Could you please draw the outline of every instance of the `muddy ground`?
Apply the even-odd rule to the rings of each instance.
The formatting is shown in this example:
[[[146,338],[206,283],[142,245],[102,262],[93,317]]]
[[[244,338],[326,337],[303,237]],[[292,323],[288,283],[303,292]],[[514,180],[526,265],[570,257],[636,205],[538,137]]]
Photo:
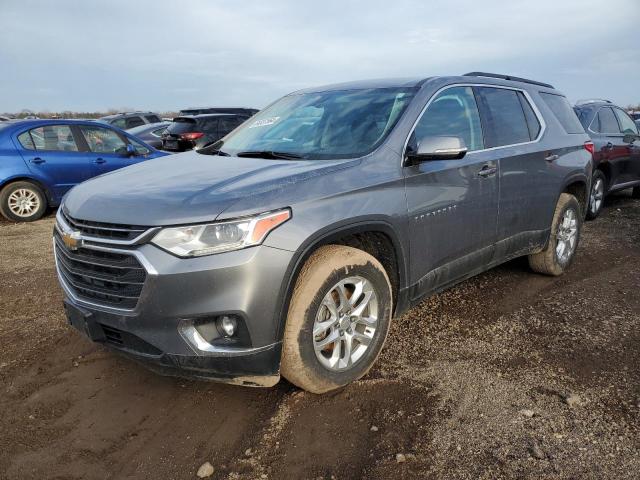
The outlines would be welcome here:
[[[576,262],[564,277],[552,278],[532,274],[523,260],[515,260],[430,299],[395,321],[381,358],[368,376],[339,392],[320,396],[304,393],[283,382],[273,389],[255,389],[161,377],[83,338],[65,323],[51,255],[52,217],[29,225],[0,224],[0,479],[193,479],[200,464],[208,460],[216,468],[212,478],[335,479],[465,478],[474,479],[515,478],[608,479],[639,478],[640,464],[640,203],[625,192],[610,198],[601,217],[586,225]]]

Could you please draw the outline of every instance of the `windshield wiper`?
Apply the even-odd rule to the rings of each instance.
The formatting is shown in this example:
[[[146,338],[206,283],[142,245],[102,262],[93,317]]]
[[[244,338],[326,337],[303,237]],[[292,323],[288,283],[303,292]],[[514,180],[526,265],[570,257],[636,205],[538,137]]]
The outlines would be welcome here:
[[[264,158],[269,159],[279,159],[292,160],[305,158],[303,156],[293,153],[273,151],[271,150],[262,150],[260,151],[243,151],[236,154],[234,156],[241,157]]]

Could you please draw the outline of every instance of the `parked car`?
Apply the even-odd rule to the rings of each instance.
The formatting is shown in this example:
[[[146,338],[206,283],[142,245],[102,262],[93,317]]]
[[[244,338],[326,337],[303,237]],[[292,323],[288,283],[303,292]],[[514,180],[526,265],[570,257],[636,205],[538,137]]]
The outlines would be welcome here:
[[[393,317],[429,295],[513,258],[527,254],[533,271],[558,276],[570,266],[578,245],[592,170],[592,143],[565,97],[550,85],[509,76],[473,73],[464,76],[358,82],[305,90],[283,97],[220,141],[204,149],[140,165],[75,186],[59,209],[54,237],[59,279],[66,296],[65,307],[70,323],[90,338],[141,360],[164,373],[210,378],[246,385],[274,385],[282,375],[299,387],[318,393],[338,388],[365,375],[379,355]],[[97,260],[104,266],[97,275],[94,265]]]
[[[136,112],[128,112],[115,114],[102,117],[98,120],[101,122],[106,123],[124,130],[130,129],[142,125],[162,122],[161,116],[153,112],[142,112],[138,111]]]
[[[147,124],[132,128],[127,130],[128,133],[135,137],[140,139],[149,145],[157,149],[162,149],[162,134],[170,124],[171,122],[164,121],[159,123]]]
[[[169,151],[183,151],[201,148],[218,140],[226,135],[249,118],[249,116],[236,114],[200,114],[202,115],[184,116],[180,116],[173,119],[173,121],[162,134],[162,149]]]
[[[195,115],[221,113],[241,115],[249,117],[253,115],[259,111],[256,109],[248,108],[226,107],[197,107],[195,108],[190,108],[184,109],[179,112],[179,116],[191,116]]]
[[[633,196],[640,199],[640,143],[638,135],[638,127],[627,113],[621,108],[606,100],[587,100],[577,103],[574,108],[582,124],[592,138],[594,145],[593,182],[592,183],[587,218],[592,219],[596,218],[602,209],[605,196],[610,193],[628,188],[633,188]]]
[[[48,207],[58,206],[64,194],[73,186],[92,177],[153,158],[167,155],[115,127],[90,121],[66,120],[30,120],[22,121],[4,122],[0,124],[0,213],[11,221],[32,221],[41,217]]]
[[[1,116],[0,114],[0,122],[3,122],[11,120],[11,118],[6,116]]]

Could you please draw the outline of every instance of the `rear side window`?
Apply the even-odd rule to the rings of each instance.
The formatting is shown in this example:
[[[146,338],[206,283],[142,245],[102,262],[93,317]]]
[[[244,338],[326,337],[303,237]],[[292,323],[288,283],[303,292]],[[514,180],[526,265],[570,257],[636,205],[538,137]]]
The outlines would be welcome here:
[[[126,119],[126,128],[128,129],[136,127],[145,124],[144,120],[140,117],[136,116],[132,117],[130,117]]]
[[[79,151],[72,133],[70,127],[66,125],[48,125],[41,127],[35,128],[29,131],[31,138],[36,150],[57,151]]]
[[[485,135],[486,148],[503,146],[529,142],[531,139],[528,124],[517,91],[508,89],[485,87],[478,87],[477,91],[485,113],[484,118],[486,124]]]
[[[149,123],[158,123],[161,121],[159,117],[155,115],[146,115],[145,118]]]
[[[196,131],[196,123],[195,119],[189,118],[176,118],[167,128],[167,133],[174,134],[179,134]]]
[[[237,126],[241,124],[243,120],[237,117],[221,117],[219,125],[219,135],[223,136],[234,130]]]
[[[592,123],[590,128],[594,131],[599,133],[610,134],[617,134],[621,133],[620,128],[612,109],[608,107],[602,107],[598,112]]]
[[[127,128],[126,123],[127,125],[127,122],[125,118],[119,118],[109,123],[112,125],[119,128],[123,129]]]
[[[431,102],[418,122],[412,135],[410,147],[415,148],[415,143],[426,137],[437,136],[455,136],[463,139],[469,151],[483,149],[483,140],[479,114],[473,91],[470,87],[453,87],[443,91]]]
[[[569,134],[580,134],[584,133],[584,129],[572,107],[564,96],[541,92],[540,95],[564,129]]]
[[[621,109],[615,108],[614,111],[619,121],[622,133],[627,134],[638,134],[638,130],[633,120],[623,111]]]

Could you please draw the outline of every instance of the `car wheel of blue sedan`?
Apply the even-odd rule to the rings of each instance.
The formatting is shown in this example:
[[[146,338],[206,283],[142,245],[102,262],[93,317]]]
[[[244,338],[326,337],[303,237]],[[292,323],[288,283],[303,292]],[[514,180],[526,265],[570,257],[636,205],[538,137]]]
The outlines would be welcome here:
[[[40,187],[30,182],[20,181],[5,186],[0,193],[0,212],[6,218],[11,221],[20,222],[27,222],[34,221],[42,217],[46,211],[47,205],[46,197]]]

